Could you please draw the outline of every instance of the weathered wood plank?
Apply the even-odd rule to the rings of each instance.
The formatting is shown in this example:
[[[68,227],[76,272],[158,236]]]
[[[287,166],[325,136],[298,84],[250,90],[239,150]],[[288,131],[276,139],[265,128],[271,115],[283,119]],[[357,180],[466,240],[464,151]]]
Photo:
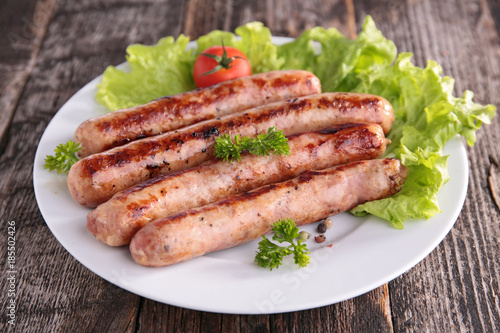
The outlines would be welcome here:
[[[284,36],[297,37],[305,30],[317,26],[321,26],[327,28],[333,27],[338,29],[342,33],[351,37],[355,34],[354,13],[349,13],[350,5],[353,1],[345,0],[323,1],[312,1],[294,2],[278,0],[268,2],[266,20],[266,24],[276,36]]]
[[[0,158],[0,215],[3,219],[16,221],[17,233],[17,288],[16,331],[22,332],[57,331],[102,331],[135,332],[140,304],[140,297],[108,283],[88,270],[74,259],[62,248],[46,226],[38,210],[33,192],[32,179],[32,169],[36,146],[46,126],[54,114],[71,96],[88,82],[103,71],[107,65],[123,62],[126,45],[137,42],[154,43],[168,30],[168,34],[178,34],[180,30],[179,14],[166,23],[163,16],[167,11],[182,13],[182,4],[130,2],[104,2],[96,1],[68,2],[61,5],[52,17],[46,34],[39,46],[30,77],[25,86],[9,127],[9,139]],[[6,284],[2,284],[1,304],[7,304]],[[7,327],[6,316],[0,318],[0,331]],[[7,237],[1,237],[0,242],[2,248],[6,248]],[[6,266],[6,257],[1,255],[2,268]]]
[[[359,297],[332,305],[313,309],[290,313],[276,314],[270,315],[270,329],[274,332],[322,332],[326,331],[331,332],[393,332],[388,286],[384,285]]]
[[[393,327],[391,313],[390,297],[387,283],[385,285],[352,300],[352,302],[347,301],[336,305],[337,311],[336,311],[338,319],[334,320],[335,324],[333,331],[362,332],[393,332]]]
[[[500,236],[499,224],[500,218],[488,189],[487,182],[490,156],[497,158],[500,153],[498,146],[499,132],[499,120],[497,116],[493,125],[484,127],[478,134],[478,141],[473,148],[468,148],[470,171],[468,195],[462,212],[453,229],[438,248],[413,269],[389,284],[391,295],[394,327],[396,331],[498,331],[500,322],[498,297],[500,250],[495,240]],[[415,64],[425,66],[427,59],[433,59],[442,65],[444,74],[452,76],[456,79],[455,93],[460,95],[466,88],[475,91],[477,102],[499,104],[500,78],[498,33],[486,1],[416,1],[408,1],[403,5],[392,2],[376,3],[365,1],[357,8],[359,17],[371,14],[384,34],[396,42],[399,51],[415,52]]]
[[[230,31],[234,31],[235,28],[248,22],[257,21],[263,22],[270,29],[272,34],[276,36],[298,37],[304,30],[315,26],[334,27],[349,37],[355,35],[354,15],[348,15],[348,8],[351,1],[347,0],[321,1],[317,0],[296,2],[282,0],[262,1],[244,1],[240,0],[207,2],[199,0],[192,0],[188,3],[186,17],[184,23],[183,33],[194,39],[215,29]]]
[[[23,1],[7,1],[2,4],[3,10],[0,10],[0,45],[5,46],[0,49],[0,74],[2,78],[0,85],[1,96],[0,101],[0,153],[2,152],[8,132],[16,107],[26,83],[32,71],[50,20],[57,6],[57,0],[34,1],[25,0]]]
[[[497,0],[488,0],[488,6],[489,8],[496,27],[495,28],[496,31],[500,31],[500,2]]]
[[[491,163],[489,171],[488,182],[490,191],[494,201],[498,209],[500,209],[500,163],[493,159],[491,159]]]
[[[216,332],[220,331],[221,323],[221,314],[207,313],[164,304],[146,299],[145,298],[140,308],[140,314],[137,327],[137,332],[197,332],[201,331],[206,332]]]

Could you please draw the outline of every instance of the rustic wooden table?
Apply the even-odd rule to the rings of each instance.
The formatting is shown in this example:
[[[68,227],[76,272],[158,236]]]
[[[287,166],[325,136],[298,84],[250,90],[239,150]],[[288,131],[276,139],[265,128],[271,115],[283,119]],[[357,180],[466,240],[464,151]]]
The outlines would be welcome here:
[[[477,145],[467,149],[470,171],[467,198],[457,222],[441,244],[425,259],[400,277],[364,295],[336,304],[299,312],[264,315],[232,315],[203,312],[158,303],[128,292],[100,278],[77,261],[59,244],[46,225],[38,209],[33,190],[32,170],[36,147],[45,128],[59,108],[86,83],[103,72],[107,65],[123,63],[126,46],[133,43],[153,44],[163,36],[185,34],[194,39],[214,29],[230,30],[249,21],[262,21],[277,36],[298,36],[303,30],[314,26],[333,27],[354,38],[366,14],[370,14],[384,34],[396,43],[399,51],[414,52],[417,66],[425,66],[427,59],[437,60],[443,67],[444,73],[456,79],[455,94],[460,95],[465,89],[474,90],[476,102],[500,105],[500,0],[441,0],[374,1],[364,0],[250,1],[234,0],[230,1],[94,0],[69,1],[59,0],[4,0],[0,5],[0,177],[1,255],[2,279],[0,330],[23,332],[143,332],[220,331],[224,332],[271,331],[275,332],[344,331],[356,332],[371,331],[489,332],[500,331],[500,211],[493,198],[500,193],[500,117],[479,131]],[[16,221],[16,233],[15,327],[9,324],[9,286],[7,260],[7,226],[9,221]]]

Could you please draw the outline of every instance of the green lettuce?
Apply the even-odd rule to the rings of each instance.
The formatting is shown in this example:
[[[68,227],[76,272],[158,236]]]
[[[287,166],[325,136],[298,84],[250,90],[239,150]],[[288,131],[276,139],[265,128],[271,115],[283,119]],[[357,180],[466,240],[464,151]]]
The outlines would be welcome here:
[[[104,72],[102,80],[99,84],[96,97],[97,101],[113,111],[118,109],[127,108],[146,103],[163,96],[176,94],[194,89],[195,85],[191,74],[194,61],[196,56],[192,50],[186,50],[189,38],[181,35],[175,41],[173,37],[162,38],[155,46],[148,46],[137,44],[127,47],[127,61],[130,67],[130,71],[125,71],[109,66]]]
[[[197,49],[202,50],[221,43],[238,48],[248,56],[254,73],[283,69],[303,69],[313,72],[321,81],[323,91],[365,92],[385,97],[393,106],[397,120],[388,136],[392,141],[386,152],[386,156],[396,156],[410,169],[408,179],[399,193],[387,199],[369,202],[354,208],[351,212],[356,215],[373,214],[389,221],[395,228],[402,228],[406,219],[427,219],[440,212],[436,194],[449,179],[447,168],[447,156],[443,156],[442,150],[447,142],[456,135],[462,135],[470,146],[476,141],[475,133],[483,123],[489,124],[497,109],[491,105],[485,106],[472,102],[473,93],[467,90],[461,98],[453,96],[454,79],[442,75],[442,68],[435,62],[430,60],[425,68],[414,66],[411,61],[412,53],[398,53],[393,42],[385,38],[368,15],[357,38],[349,40],[337,30],[317,27],[308,30],[292,42],[279,46],[273,45],[270,31],[261,22],[253,22],[237,28],[234,32],[214,31],[197,39]],[[191,74],[196,54],[193,50],[185,50],[189,39],[182,35],[176,40],[168,36],[153,46],[132,45],[127,50],[127,60],[131,67],[131,71],[122,71],[112,67],[107,68],[98,89],[97,100],[112,110],[142,104],[159,97],[193,89],[194,85]]]
[[[489,124],[495,113],[495,107],[491,105],[483,106],[472,101],[473,93],[467,90],[460,99],[452,95],[454,80],[449,77],[442,77],[442,68],[435,62],[430,60],[425,68],[416,67],[411,62],[412,54],[402,53],[398,57],[394,65],[359,75],[361,82],[353,91],[376,94],[387,98],[393,105],[396,116],[396,121],[388,137],[393,141],[385,155],[392,154],[411,170],[402,191],[390,198],[366,203],[355,208],[352,212],[357,215],[373,214],[388,220],[397,228],[402,228],[405,219],[427,219],[440,212],[437,200],[437,192],[449,179],[447,168],[447,156],[442,155],[443,148],[450,139],[459,134],[465,138],[469,145],[473,145],[476,140],[475,132],[484,123]]]
[[[366,18],[362,30],[356,39],[350,39],[341,34],[338,30],[332,28],[328,29],[317,27],[307,30],[298,38],[294,41],[279,47],[279,55],[287,60],[281,69],[302,69],[312,71],[321,80],[323,92],[345,92],[352,91],[360,82],[358,75],[388,66],[394,61],[397,51],[393,42],[384,38],[381,32],[377,29],[371,17]]]

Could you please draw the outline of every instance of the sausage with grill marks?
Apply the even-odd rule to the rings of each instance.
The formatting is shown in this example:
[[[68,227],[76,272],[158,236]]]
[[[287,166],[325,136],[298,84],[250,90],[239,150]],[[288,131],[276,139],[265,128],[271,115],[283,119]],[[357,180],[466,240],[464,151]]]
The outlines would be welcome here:
[[[143,105],[117,111],[85,121],[78,127],[75,133],[75,140],[81,144],[82,149],[78,152],[79,156],[83,157],[125,144],[136,139],[153,136],[163,132],[174,130],[197,122],[238,112],[261,105],[296,97],[321,93],[321,85],[319,79],[312,73],[300,70],[288,70],[286,71],[276,71],[252,75],[222,82],[212,86],[183,93],[176,95],[163,97]]]
[[[100,205],[87,215],[87,227],[101,242],[114,246],[127,245],[135,233],[141,228],[153,220],[171,215],[180,211],[201,206],[221,199],[227,196],[248,191],[267,184],[284,181],[297,176],[304,171],[314,169],[322,169],[349,162],[377,158],[384,153],[387,143],[381,126],[373,124],[345,124],[315,132],[311,132],[288,137],[291,154],[287,156],[256,156],[248,154],[244,155],[241,160],[230,163],[225,161],[213,160],[199,166],[182,171],[159,176],[116,194],[108,201]]]
[[[271,224],[280,219],[291,218],[298,226],[314,222],[327,217],[353,208],[362,203],[391,196],[400,190],[408,174],[408,170],[398,159],[376,159],[355,162],[319,171],[308,171],[289,181],[264,186],[252,191],[228,197],[215,203],[182,212],[150,223],[137,232],[131,241],[130,248],[133,259],[139,264],[147,266],[164,266],[173,264],[214,251],[230,248],[254,240],[271,230]]]
[[[297,98],[283,102],[277,102],[219,118],[205,121],[153,137],[135,141],[120,147],[86,157],[73,165],[70,170],[67,179],[70,192],[79,203],[88,207],[94,207],[110,199],[115,193],[145,181],[158,175],[185,169],[202,163],[213,158],[213,147],[216,137],[226,133],[232,135],[239,134],[252,137],[264,132],[270,127],[275,126],[287,136],[326,128],[338,124],[353,122],[372,123],[380,124],[386,134],[394,123],[394,115],[390,103],[382,97],[367,94],[347,93],[325,93]]]

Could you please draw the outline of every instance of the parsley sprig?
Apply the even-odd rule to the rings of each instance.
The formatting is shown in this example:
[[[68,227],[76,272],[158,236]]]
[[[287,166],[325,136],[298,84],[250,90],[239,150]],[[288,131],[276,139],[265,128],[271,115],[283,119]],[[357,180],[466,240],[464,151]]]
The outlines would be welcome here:
[[[76,143],[72,140],[70,140],[65,144],[60,144],[54,149],[55,155],[46,155],[44,166],[44,168],[50,171],[56,170],[58,174],[68,173],[72,165],[80,159],[74,154],[82,149],[81,148],[80,143]]]
[[[255,138],[244,137],[239,134],[235,135],[234,142],[229,134],[225,134],[217,138],[215,144],[215,156],[218,158],[226,161],[230,159],[232,161],[236,160],[240,161],[242,152],[247,151],[252,154],[262,156],[268,156],[272,150],[275,155],[289,155],[289,148],[288,139],[283,134],[281,130],[278,132],[276,127],[272,127],[268,129],[267,133],[261,133]]]
[[[308,265],[310,260],[309,251],[306,244],[302,244],[302,239],[300,238],[299,229],[291,219],[288,218],[283,220],[279,220],[271,226],[274,233],[272,239],[281,244],[287,241],[291,245],[282,246],[275,244],[263,235],[262,239],[259,243],[259,247],[255,257],[255,261],[259,266],[272,269],[280,266],[284,257],[293,254],[294,262],[300,266],[298,267],[304,267]]]

